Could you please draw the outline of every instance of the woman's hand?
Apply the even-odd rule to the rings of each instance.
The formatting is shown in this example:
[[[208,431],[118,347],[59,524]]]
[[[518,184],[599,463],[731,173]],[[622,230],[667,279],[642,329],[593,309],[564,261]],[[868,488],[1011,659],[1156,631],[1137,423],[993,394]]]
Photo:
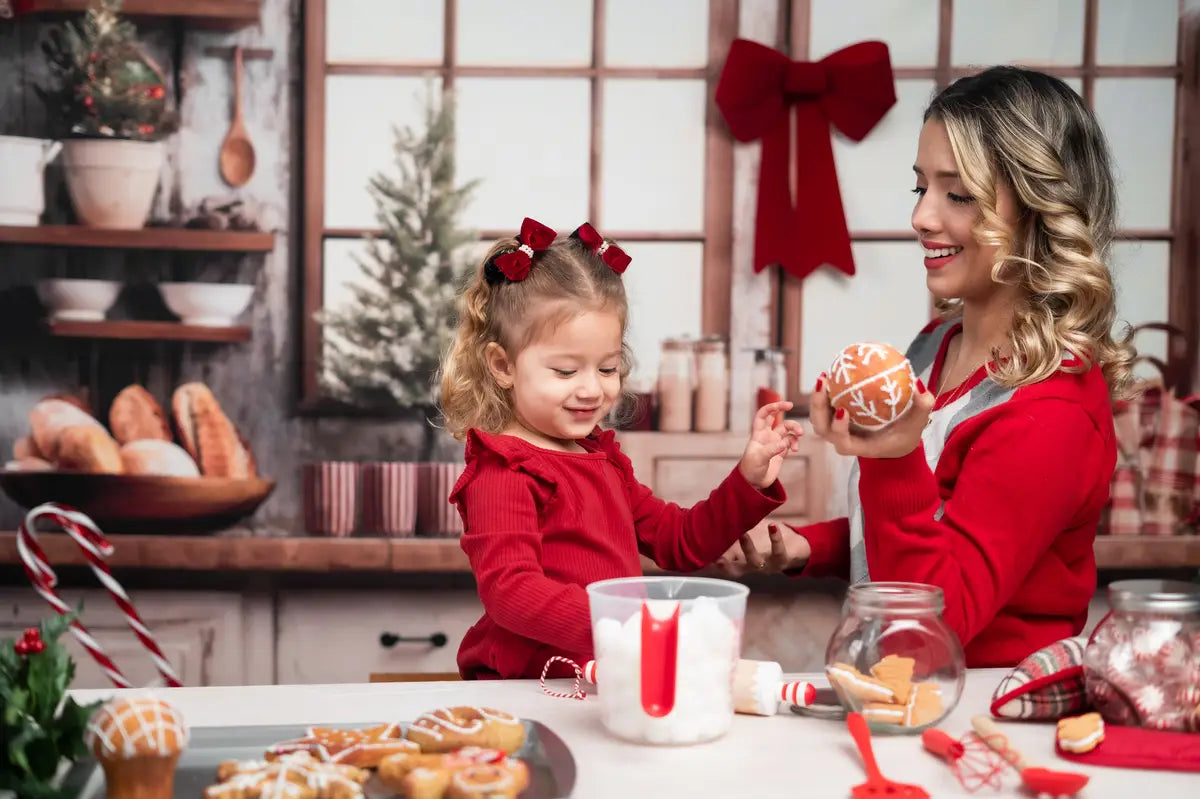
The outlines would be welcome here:
[[[789,530],[786,540],[776,524],[763,523],[742,535],[738,543],[731,547],[716,563],[717,568],[726,575],[736,578],[748,574],[770,574],[802,568],[812,552],[806,538]]]
[[[803,428],[799,421],[783,419],[783,414],[793,406],[788,400],[765,404],[758,409],[753,420],[750,437],[738,467],[744,478],[752,485],[761,490],[771,486],[777,479],[783,460],[787,453],[797,451],[799,447],[799,440],[803,433]]]
[[[827,390],[828,376],[822,373],[811,396],[810,417],[814,432],[832,445],[840,455],[873,458],[898,458],[909,454],[918,446],[934,405],[935,398],[918,378],[912,406],[898,419],[880,431],[851,432],[849,417],[843,409],[833,413]]]

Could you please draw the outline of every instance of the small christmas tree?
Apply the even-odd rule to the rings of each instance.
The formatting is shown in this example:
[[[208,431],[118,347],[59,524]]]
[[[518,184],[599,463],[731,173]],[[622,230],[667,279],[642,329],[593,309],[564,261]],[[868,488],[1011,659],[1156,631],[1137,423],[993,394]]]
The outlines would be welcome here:
[[[456,295],[468,267],[461,248],[476,239],[474,233],[457,227],[457,220],[477,181],[455,187],[454,118],[452,99],[427,92],[424,131],[417,133],[407,126],[395,130],[394,155],[398,177],[379,172],[369,184],[382,234],[367,238],[367,258],[355,258],[361,276],[347,285],[352,298],[345,306],[332,308],[317,314],[324,327],[322,382],[327,396],[355,406],[376,409],[428,408],[434,404],[433,376],[454,333]]]
[[[119,16],[120,0],[96,0],[84,16],[53,29],[43,45],[54,81],[52,86],[39,91],[48,106],[52,122],[59,127],[58,136],[99,137],[142,140],[156,140],[175,131],[178,125],[177,116],[168,108],[163,73],[141,49],[134,26]]]

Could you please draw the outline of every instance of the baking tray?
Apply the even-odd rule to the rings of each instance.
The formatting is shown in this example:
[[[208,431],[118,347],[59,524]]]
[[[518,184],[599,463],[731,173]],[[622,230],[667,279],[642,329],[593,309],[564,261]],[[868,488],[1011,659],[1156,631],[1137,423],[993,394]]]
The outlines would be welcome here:
[[[300,725],[201,727],[191,729],[189,745],[180,759],[175,777],[173,794],[176,799],[195,799],[203,796],[204,788],[215,783],[218,763],[227,760],[261,760],[266,749],[273,744],[305,736],[308,727],[365,728],[382,722],[360,724],[334,723],[316,723]],[[526,744],[514,755],[525,761],[530,771],[530,785],[521,795],[521,799],[560,799],[570,796],[576,780],[576,765],[571,752],[559,736],[538,721],[522,720],[526,730]],[[66,775],[64,786],[80,799],[105,799],[103,771],[94,760],[77,763]],[[397,796],[373,776],[364,787],[365,796],[375,799]]]

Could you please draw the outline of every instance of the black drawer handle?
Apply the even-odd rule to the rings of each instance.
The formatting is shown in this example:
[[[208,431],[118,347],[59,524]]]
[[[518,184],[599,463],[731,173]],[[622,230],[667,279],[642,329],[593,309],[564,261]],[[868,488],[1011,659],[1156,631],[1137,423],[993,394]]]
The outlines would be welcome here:
[[[427,636],[404,636],[389,632],[383,632],[379,637],[379,642],[382,647],[386,648],[390,648],[401,642],[410,643],[418,643],[425,642],[436,648],[444,647],[448,642],[448,638],[443,632],[436,632]]]

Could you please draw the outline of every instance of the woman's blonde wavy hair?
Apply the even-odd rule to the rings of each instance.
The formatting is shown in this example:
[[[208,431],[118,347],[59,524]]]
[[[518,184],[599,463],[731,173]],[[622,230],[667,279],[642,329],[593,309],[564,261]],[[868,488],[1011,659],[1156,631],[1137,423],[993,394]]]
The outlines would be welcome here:
[[[923,117],[944,123],[963,182],[982,212],[975,233],[978,241],[998,247],[992,280],[1021,287],[1010,336],[1011,357],[994,361],[990,376],[1002,385],[1013,387],[1041,381],[1061,368],[1064,351],[1083,361],[1069,371],[1084,372],[1098,363],[1114,399],[1134,396],[1132,329],[1116,340],[1111,333],[1116,319],[1116,293],[1106,261],[1116,225],[1115,187],[1107,141],[1092,112],[1064,81],[1037,71],[1000,65],[960,79],[936,95]],[[1020,220],[1013,228],[997,212],[997,185],[1010,185],[1017,200]],[[945,319],[961,314],[961,300],[942,300],[937,305]]]
[[[517,249],[520,243],[514,238],[500,240],[490,248],[459,297],[457,335],[441,362],[440,375],[440,408],[445,428],[460,441],[472,427],[492,434],[502,431],[514,415],[509,391],[498,386],[488,367],[485,354],[488,343],[497,342],[512,358],[541,335],[574,316],[590,310],[608,310],[619,315],[622,333],[622,355],[620,373],[623,388],[633,362],[625,339],[628,317],[628,305],[622,277],[578,239],[570,237],[558,239],[546,249],[534,253],[527,277],[520,282],[505,281],[492,285],[484,274],[492,256]]]

